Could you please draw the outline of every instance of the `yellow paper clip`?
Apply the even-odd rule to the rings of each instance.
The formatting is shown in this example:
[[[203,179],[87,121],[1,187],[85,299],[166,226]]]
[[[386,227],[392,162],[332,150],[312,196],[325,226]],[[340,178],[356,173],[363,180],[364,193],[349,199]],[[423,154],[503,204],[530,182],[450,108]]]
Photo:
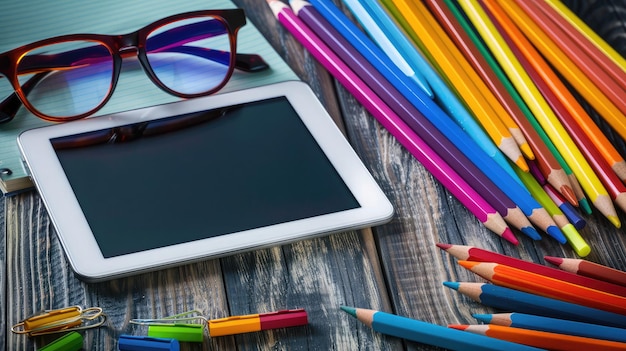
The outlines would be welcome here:
[[[53,310],[44,311],[43,313],[32,316],[14,325],[11,329],[13,333],[20,334],[26,334],[30,336],[34,336],[69,331],[88,329],[97,327],[105,323],[107,317],[103,312],[102,308],[98,307],[83,309],[79,306],[70,307]]]

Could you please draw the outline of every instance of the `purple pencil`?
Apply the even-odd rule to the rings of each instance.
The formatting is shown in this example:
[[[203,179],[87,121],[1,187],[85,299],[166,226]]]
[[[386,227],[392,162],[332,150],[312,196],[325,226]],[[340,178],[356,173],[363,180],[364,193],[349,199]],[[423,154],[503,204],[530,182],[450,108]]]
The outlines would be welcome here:
[[[317,10],[306,1],[291,0],[291,5],[295,14],[349,67],[407,124],[425,142],[442,158],[468,183],[472,185],[475,190],[502,215],[504,219],[521,230],[533,226],[518,206],[478,168],[449,138],[433,125],[428,118],[401,93],[346,39],[329,23],[325,20]],[[531,237],[535,239],[540,239],[539,235]]]
[[[440,157],[401,119],[366,84],[314,33],[300,20],[286,4],[276,0],[270,0],[269,4],[280,23],[354,96],[407,150],[471,212],[489,229],[512,243],[517,244],[516,239],[500,214]]]

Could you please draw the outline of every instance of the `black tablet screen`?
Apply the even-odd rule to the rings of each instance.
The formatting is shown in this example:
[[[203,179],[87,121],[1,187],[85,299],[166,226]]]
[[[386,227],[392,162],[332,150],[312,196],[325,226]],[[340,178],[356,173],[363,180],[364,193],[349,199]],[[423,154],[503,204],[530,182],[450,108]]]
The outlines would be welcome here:
[[[267,100],[141,123],[51,140],[55,150],[104,257],[111,257],[316,216],[359,207],[358,203],[285,97]]]

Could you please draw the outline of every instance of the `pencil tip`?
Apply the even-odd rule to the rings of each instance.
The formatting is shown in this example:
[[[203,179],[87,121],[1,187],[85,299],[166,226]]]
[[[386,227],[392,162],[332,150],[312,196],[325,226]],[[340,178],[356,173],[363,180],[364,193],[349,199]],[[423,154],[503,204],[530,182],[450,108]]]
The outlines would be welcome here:
[[[465,325],[460,325],[450,324],[449,323],[448,328],[460,330],[464,330],[468,327]]]
[[[519,243],[519,242],[515,236],[510,228],[506,228],[504,232],[502,233],[502,237],[506,240],[513,244],[517,246]]]
[[[482,322],[486,323],[490,323],[492,319],[492,316],[489,314],[473,314],[472,316],[476,319]]]
[[[544,260],[554,265],[559,266],[563,261],[563,259],[558,257],[548,256],[544,256]]]
[[[529,167],[526,161],[523,156],[520,156],[515,162],[516,165],[524,172],[529,172]]]
[[[621,228],[621,223],[618,217],[610,215],[611,216],[607,216],[608,220],[617,228]]]
[[[588,215],[592,214],[592,210],[588,200],[587,198],[581,198],[583,199],[579,199],[579,208],[580,206],[587,215]]]
[[[541,237],[537,230],[533,227],[531,226],[529,227],[525,227],[521,228],[522,233],[523,233],[529,237],[534,240],[541,240]]]
[[[560,192],[566,199],[569,203],[575,206],[579,206],[579,204],[575,194],[573,190],[570,186],[564,185],[562,186],[561,186],[559,190]]]
[[[519,144],[520,150],[528,159],[533,160],[535,159],[535,155],[530,146],[528,143],[524,143],[520,145]]]
[[[436,246],[443,250],[446,250],[452,247],[454,245],[450,244],[442,243],[437,243]]]
[[[567,240],[563,233],[557,226],[552,226],[551,224],[546,230],[547,233],[552,237],[558,241],[559,243],[564,244],[568,241]]]
[[[457,262],[459,263],[458,264],[465,268],[470,270],[475,266],[481,262],[468,261],[462,260]]]
[[[357,317],[356,308],[345,306],[340,306],[340,309],[343,311],[356,318]]]
[[[447,282],[443,282],[443,285],[454,290],[458,290],[460,286],[460,283],[456,282],[451,282],[445,281]]]

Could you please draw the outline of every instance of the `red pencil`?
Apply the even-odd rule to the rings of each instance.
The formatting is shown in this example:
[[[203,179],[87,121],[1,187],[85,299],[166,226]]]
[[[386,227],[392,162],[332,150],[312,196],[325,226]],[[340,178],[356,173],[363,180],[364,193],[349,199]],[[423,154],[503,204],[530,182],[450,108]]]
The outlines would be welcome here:
[[[548,256],[544,256],[546,261],[557,266],[562,270],[583,276],[615,284],[626,287],[626,272],[582,259],[563,258]]]
[[[575,284],[617,295],[626,297],[626,287],[576,274],[555,268],[531,262],[515,258],[494,252],[472,246],[456,245],[438,243],[437,246],[453,256],[459,260],[479,262],[491,262],[505,265],[529,272]]]
[[[563,281],[533,273],[501,264],[488,262],[459,261],[460,265],[497,285],[529,293],[606,311],[623,315],[626,315],[626,296],[620,296]]]

